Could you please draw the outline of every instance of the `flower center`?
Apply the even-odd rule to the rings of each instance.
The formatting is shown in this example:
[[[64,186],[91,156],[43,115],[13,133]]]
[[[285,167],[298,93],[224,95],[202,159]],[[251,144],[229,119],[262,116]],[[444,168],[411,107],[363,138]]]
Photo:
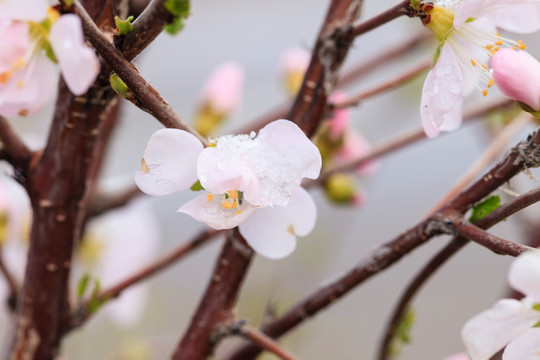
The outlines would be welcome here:
[[[220,205],[222,209],[230,211],[234,211],[234,215],[238,215],[242,213],[241,206],[243,202],[243,192],[236,190],[228,190],[226,193],[217,195],[210,193],[206,196],[209,202],[219,201]]]

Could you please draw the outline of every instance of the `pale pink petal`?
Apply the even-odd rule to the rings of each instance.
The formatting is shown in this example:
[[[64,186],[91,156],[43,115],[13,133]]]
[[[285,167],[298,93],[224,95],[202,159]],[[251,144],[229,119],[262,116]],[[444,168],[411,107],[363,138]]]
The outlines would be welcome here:
[[[450,46],[442,46],[441,52],[436,64],[429,73],[425,81],[422,93],[421,106],[421,117],[422,125],[427,136],[431,138],[437,137],[440,131],[449,131],[454,130],[459,127],[462,121],[462,113],[461,115],[464,91],[463,80],[460,68],[453,52]]]
[[[295,48],[290,48],[284,51],[280,59],[280,72],[286,75],[292,72],[300,72],[304,73],[308,67],[311,57],[311,53],[306,50],[306,49],[298,47],[293,47]]]
[[[484,7],[479,15],[483,18],[489,19],[494,25],[508,31],[516,33],[531,33],[540,29],[540,0],[522,0],[518,1],[512,0],[484,0]],[[464,1],[466,4],[468,1]]]
[[[330,134],[333,139],[336,139],[343,135],[345,131],[349,126],[350,110],[346,108],[344,109],[337,109],[333,111],[333,117],[326,121],[330,129]],[[337,91],[330,96],[329,101],[331,103],[338,103],[343,101],[347,99],[346,93],[342,91]]]
[[[137,324],[144,314],[144,312],[147,302],[149,291],[147,284],[142,284],[136,286],[130,287],[121,293],[120,297],[111,301],[106,304],[104,310],[114,323],[118,326],[125,328],[130,328]]]
[[[238,190],[244,192],[245,199],[252,204],[259,204],[259,189],[257,177],[250,166],[240,159],[232,156],[228,152],[220,151],[220,148],[212,147],[208,147],[202,151],[197,163],[197,173],[203,187],[208,191],[212,193],[219,194],[225,193],[229,190]]]
[[[522,293],[531,298],[536,302],[540,302],[540,251],[530,251],[519,256],[512,262],[508,274],[508,281],[512,288]]]
[[[37,22],[45,20],[47,13],[47,9],[49,5],[49,0],[2,0],[0,3],[0,17],[5,18],[9,18],[19,20],[27,20]]]
[[[227,209],[222,206],[220,201],[216,195],[214,199],[209,200],[208,193],[205,192],[194,199],[183,205],[178,211],[188,214],[196,220],[204,223],[216,230],[228,229],[236,227],[247,219],[253,212],[256,208],[245,201],[241,206],[233,209]]]
[[[337,164],[345,164],[354,161],[368,153],[371,148],[371,146],[365,137],[354,129],[351,129],[346,132],[343,145],[335,154],[335,159]],[[358,167],[357,171],[360,176],[368,176],[373,174],[379,170],[379,161],[372,160],[365,163]]]
[[[445,360],[470,360],[469,356],[465,353],[458,353],[444,359]]]
[[[153,134],[149,140],[144,152],[141,169],[135,174],[135,181],[138,187],[144,192],[151,195],[158,196],[166,195],[185,190],[190,188],[197,181],[197,159],[203,149],[201,142],[194,136],[186,131],[174,129],[162,129]]]
[[[14,64],[20,59],[24,57],[28,49],[30,41],[28,23],[21,21],[13,21],[10,19],[0,19],[0,39],[3,39],[0,42],[0,74],[11,70]]]
[[[244,76],[243,69],[239,64],[232,62],[222,64],[215,69],[208,78],[199,97],[199,102],[204,105],[207,104],[215,111],[223,114],[227,114],[235,110],[240,104],[242,96]]]
[[[540,328],[536,327],[528,330],[524,333],[510,342],[506,348],[503,354],[503,360],[540,360]]]
[[[488,360],[513,339],[518,336],[537,323],[540,319],[540,312],[533,310],[522,302],[512,299],[501,299],[492,308],[482,312],[471,319],[466,323],[461,333],[462,339],[472,360]]]
[[[253,212],[252,216],[239,226],[240,233],[242,234],[250,246],[259,254],[268,258],[277,259],[288,256],[296,248],[296,235],[300,236],[304,236],[310,233],[315,225],[316,217],[316,207],[314,201],[306,190],[298,186],[293,192],[288,207],[277,206],[260,208]]]
[[[492,70],[492,75],[495,83],[502,93],[509,97],[525,104],[536,110],[540,110],[540,63],[533,57],[526,52],[522,51],[516,51],[506,48],[498,51],[490,60],[489,65]]]
[[[81,22],[79,17],[73,14],[62,15],[53,26],[49,35],[49,39],[59,63],[63,77],[71,91],[76,95],[81,95],[85,93],[95,80],[99,72],[100,66],[95,52],[84,44]]]
[[[470,18],[476,19],[482,15],[482,10],[486,7],[486,3],[494,0],[466,0],[461,2],[455,12],[453,24],[456,29],[458,29]]]
[[[26,67],[16,71],[6,84],[0,86],[0,115],[8,117],[31,114],[41,109],[50,99],[54,94],[54,90],[57,84],[57,77],[52,63],[43,54]]]

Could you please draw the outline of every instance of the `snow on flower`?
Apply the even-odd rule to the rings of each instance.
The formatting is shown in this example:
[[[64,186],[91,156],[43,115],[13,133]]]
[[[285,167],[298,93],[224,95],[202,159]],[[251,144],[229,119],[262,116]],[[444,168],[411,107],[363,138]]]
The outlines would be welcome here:
[[[90,275],[92,279],[98,279],[102,287],[112,286],[124,280],[154,258],[159,248],[160,236],[159,226],[150,209],[149,204],[143,201],[136,201],[123,208],[111,212],[90,222],[77,253],[78,261],[74,269],[74,279],[78,280],[85,274]],[[129,327],[135,324],[140,319],[145,307],[149,293],[148,284],[143,283],[127,289],[119,298],[104,305],[104,313],[117,325],[124,327]]]
[[[532,251],[523,254],[516,258],[509,269],[508,280],[512,288],[524,294],[524,298],[520,301],[513,299],[501,299],[491,308],[475,316],[465,324],[461,334],[471,360],[487,360],[506,346],[503,356],[503,360],[525,360],[540,359],[540,329],[536,327],[540,320],[540,251]]]
[[[243,69],[239,64],[232,62],[220,64],[209,76],[199,96],[199,107],[195,119],[195,129],[204,136],[208,136],[224,119],[240,106],[242,97],[244,76]]]
[[[285,88],[290,95],[296,95],[302,83],[303,79],[311,58],[311,54],[306,49],[298,47],[294,47],[286,50],[282,55],[280,59],[279,69],[284,83]]]
[[[495,83],[502,93],[511,98],[526,105],[534,111],[540,111],[540,63],[536,59],[526,52],[522,51],[515,51],[508,49],[502,49],[489,60],[489,66],[492,70],[492,75]]]
[[[518,33],[529,33],[540,29],[540,0],[513,1],[509,0],[439,0],[432,4],[421,5],[425,15],[423,22],[435,35],[440,42],[439,54],[435,64],[429,73],[424,84],[421,103],[421,119],[426,135],[431,138],[436,137],[440,131],[453,131],[460,126],[462,119],[461,113],[463,98],[476,86],[485,96],[494,82],[488,67],[488,59],[503,47],[525,49],[523,42],[510,40],[497,33],[496,27]]]
[[[37,111],[46,104],[54,92],[57,82],[53,62],[58,62],[63,77],[71,91],[78,96],[85,93],[96,77],[99,71],[99,63],[94,52],[85,45],[80,19],[76,15],[70,14],[61,16],[57,11],[48,6],[48,0],[13,0],[0,2],[0,72],[0,115],[7,116],[25,115]]]
[[[250,135],[226,135],[213,140],[211,146],[205,149],[196,137],[182,130],[168,129],[158,130],[150,139],[145,149],[141,169],[135,174],[135,180],[140,189],[147,194],[161,196],[188,189],[198,180],[205,191],[181,207],[178,211],[185,213],[215,229],[228,229],[239,226],[240,232],[255,251],[269,258],[281,258],[290,254],[296,246],[296,235],[306,236],[314,226],[316,215],[315,205],[310,195],[300,185],[302,178],[318,178],[321,167],[321,157],[317,148],[294,123],[287,120],[277,120],[264,127],[255,138],[253,131]]]

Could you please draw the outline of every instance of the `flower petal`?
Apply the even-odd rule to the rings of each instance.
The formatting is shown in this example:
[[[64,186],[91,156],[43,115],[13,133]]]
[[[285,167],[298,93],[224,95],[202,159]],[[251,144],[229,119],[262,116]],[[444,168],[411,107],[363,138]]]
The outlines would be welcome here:
[[[59,63],[63,77],[73,94],[78,95],[84,94],[92,84],[98,75],[100,67],[97,57],[93,50],[85,45],[82,30],[82,26],[79,17],[73,14],[62,15],[53,26],[50,33],[49,39]]]
[[[450,46],[442,46],[440,55],[435,65],[429,73],[425,81],[422,93],[421,106],[421,117],[422,125],[427,136],[430,138],[438,137],[439,131],[451,131],[457,129],[460,125],[462,121],[462,116],[461,112],[464,92],[463,80],[460,68],[453,52]]]
[[[250,246],[258,253],[268,258],[277,259],[285,257],[292,253],[296,246],[296,235],[300,236],[304,236],[310,233],[315,224],[316,218],[316,206],[311,196],[306,190],[301,187],[297,187],[292,193],[291,199],[287,207],[280,206],[260,208],[255,211],[249,219],[242,223],[239,227],[240,232],[244,237]]]
[[[534,32],[540,29],[540,0],[522,0],[518,1],[500,0],[484,0],[485,6],[482,10],[481,16],[485,18],[489,18],[492,23],[496,26],[511,32],[524,34]]]
[[[153,134],[149,140],[144,152],[141,169],[135,174],[135,181],[138,187],[144,192],[151,195],[158,196],[166,195],[185,190],[190,188],[197,179],[197,159],[203,149],[202,145],[196,137],[186,131],[174,129],[162,129]]]
[[[204,223],[216,230],[229,229],[237,226],[246,220],[256,208],[245,202],[240,208],[228,209],[223,207],[218,199],[209,200],[208,193],[205,192],[182,206],[178,211],[188,214],[196,220]]]
[[[518,256],[511,264],[508,274],[508,280],[510,285],[516,290],[521,292],[535,301],[540,303],[540,251],[530,251]]]
[[[466,323],[461,333],[462,339],[472,360],[487,360],[501,349],[513,339],[518,336],[537,323],[540,319],[540,312],[535,311],[518,300],[510,299],[500,299],[492,308],[482,312],[471,319]]]
[[[15,21],[4,19],[0,19],[0,37],[2,40],[0,43],[0,74],[4,73],[11,70],[18,60],[23,58],[27,51],[30,43],[29,30],[28,22],[19,21]]]
[[[7,18],[19,20],[27,20],[37,22],[45,20],[47,13],[47,9],[49,5],[47,0],[4,0],[0,2],[0,13],[3,18]]]
[[[510,342],[506,348],[503,354],[503,360],[540,360],[540,328],[536,327],[528,330],[524,333]]]
[[[533,57],[526,52],[522,51],[515,51],[511,49],[501,49],[490,59],[489,63],[495,83],[502,93],[511,98],[521,102],[529,106],[536,111],[540,110],[540,63]]]
[[[483,10],[486,6],[487,0],[468,0],[466,1],[461,1],[461,2],[455,12],[453,24],[456,29],[458,29],[470,18],[475,19],[482,16]],[[494,1],[490,0],[488,1]]]
[[[212,110],[222,114],[228,114],[236,109],[240,104],[242,96],[244,74],[243,69],[239,64],[233,62],[229,62],[220,65],[213,71],[207,80],[199,97],[199,103],[210,106]]]
[[[208,191],[215,194],[221,194],[231,190],[238,190],[244,192],[244,196],[246,200],[255,205],[259,205],[259,188],[257,178],[252,168],[245,162],[226,151],[221,151],[222,148],[210,147],[203,150],[197,162],[197,173],[203,187]]]

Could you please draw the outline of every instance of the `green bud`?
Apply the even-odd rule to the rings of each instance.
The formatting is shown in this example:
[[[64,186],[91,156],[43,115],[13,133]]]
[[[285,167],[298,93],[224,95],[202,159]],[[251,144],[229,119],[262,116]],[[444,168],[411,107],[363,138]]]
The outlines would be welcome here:
[[[335,203],[340,204],[353,204],[355,197],[355,191],[356,187],[352,177],[350,175],[343,173],[338,173],[330,176],[326,182],[324,188],[327,196],[329,200]]]
[[[501,200],[499,195],[494,195],[481,202],[474,206],[472,210],[472,214],[469,220],[472,224],[480,220],[499,207]]]
[[[113,89],[119,94],[123,97],[127,99],[132,99],[132,93],[122,79],[115,73],[113,73],[110,77],[110,83]]]
[[[172,23],[164,27],[165,31],[170,34],[174,35],[181,31],[185,25],[184,20],[189,16],[190,10],[190,0],[165,0],[164,6],[173,16],[174,14],[174,19]]]
[[[119,34],[123,35],[127,34],[132,31],[133,31],[133,27],[132,22],[134,18],[133,16],[129,16],[126,20],[123,20],[117,16],[114,17],[114,18],[117,30]]]

